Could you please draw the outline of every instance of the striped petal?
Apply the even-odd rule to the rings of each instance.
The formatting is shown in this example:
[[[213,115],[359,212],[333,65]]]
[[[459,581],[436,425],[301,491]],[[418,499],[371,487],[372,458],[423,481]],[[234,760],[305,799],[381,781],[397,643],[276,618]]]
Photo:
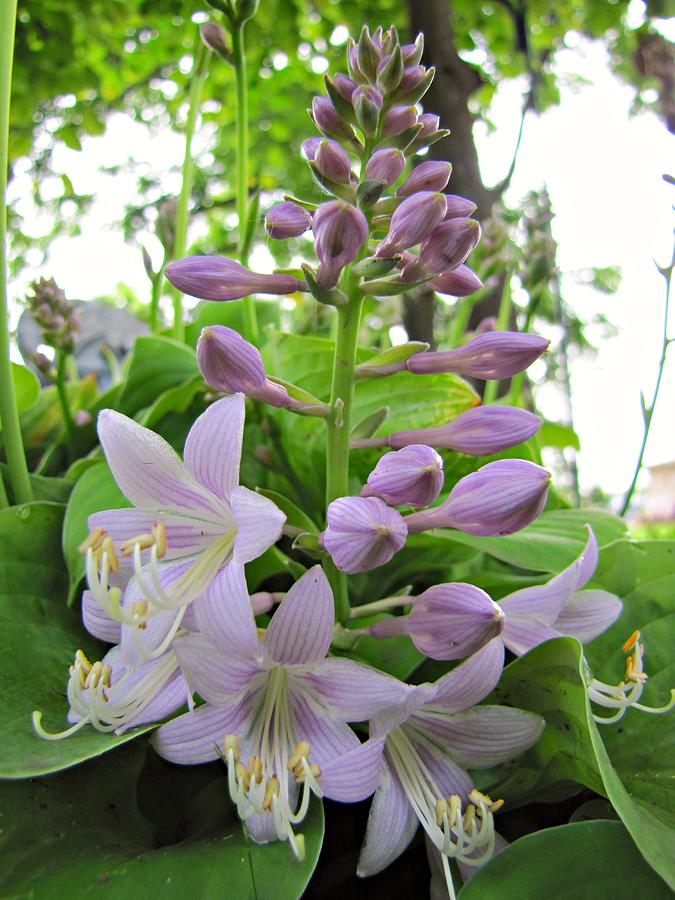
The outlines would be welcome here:
[[[274,614],[265,635],[264,642],[265,649],[275,662],[283,665],[311,663],[326,656],[332,639],[334,615],[332,590],[320,566],[314,566],[293,585]]]
[[[393,705],[402,701],[410,690],[408,686],[394,678],[370,667],[345,658],[327,658],[317,662],[304,674],[294,676],[302,678],[303,682],[336,712],[341,717],[347,721],[364,721]]]
[[[84,590],[82,598],[82,617],[85,628],[93,635],[103,641],[113,644],[119,643],[121,636],[121,627],[120,623],[108,617],[94,598],[90,590]]]
[[[164,758],[175,763],[189,765],[212,761],[219,758],[218,748],[222,749],[224,735],[245,732],[248,728],[247,720],[250,710],[250,704],[244,700],[229,708],[224,709],[206,704],[180,716],[158,729],[153,735],[152,743],[156,751]]]
[[[245,690],[248,696],[252,696],[265,684],[265,677],[256,662],[250,659],[234,657],[222,652],[204,634],[187,634],[176,638],[173,643],[174,649],[191,688],[196,691],[208,702],[226,708],[233,703],[236,695]]]
[[[456,711],[466,709],[479,702],[492,691],[501,677],[504,661],[504,647],[500,638],[495,638],[461,664],[435,683],[436,694],[429,705],[441,707],[447,711]],[[424,707],[419,713],[424,713]]]
[[[242,447],[245,410],[245,399],[243,394],[237,393],[216,401],[195,421],[188,435],[184,450],[185,468],[196,480],[219,498],[227,500],[232,490],[239,482],[239,471]]]
[[[523,618],[507,616],[501,638],[508,649],[517,656],[521,656],[534,647],[546,641],[560,636],[560,632],[550,626],[533,619],[531,620]]]
[[[242,486],[237,486],[230,494],[231,507],[236,527],[236,534],[233,551],[235,559],[242,564],[257,558],[278,540],[281,535],[286,516],[272,501]]]
[[[198,630],[207,634],[223,653],[252,660],[260,655],[260,648],[252,609],[245,578],[243,566],[232,561],[219,571],[204,592],[194,602],[197,626]]]
[[[623,607],[620,599],[615,595],[601,589],[588,589],[576,593],[571,596],[554,624],[555,629],[562,634],[573,636],[582,643],[586,643],[605,631],[619,616]]]
[[[342,756],[360,745],[358,738],[345,722],[330,715],[326,709],[317,703],[309,692],[299,689],[297,685],[289,686],[290,705],[294,722],[294,734],[296,741],[307,740],[310,745],[309,761],[318,764],[323,771],[330,761]]]
[[[405,850],[413,838],[419,823],[414,811],[398,779],[385,762],[382,768],[380,785],[371,805],[365,839],[358,862],[357,874],[362,877],[373,875],[383,870]]]
[[[321,769],[320,784],[326,798],[342,802],[360,802],[375,792],[380,781],[384,743],[383,739],[370,739],[332,760]]]

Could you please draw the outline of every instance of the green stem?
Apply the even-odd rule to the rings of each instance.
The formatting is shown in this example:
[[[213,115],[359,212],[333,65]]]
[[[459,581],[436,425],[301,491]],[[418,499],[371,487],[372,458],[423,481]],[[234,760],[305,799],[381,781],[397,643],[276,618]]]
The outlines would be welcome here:
[[[327,453],[326,504],[349,493],[349,448],[352,404],[354,391],[356,354],[363,300],[363,296],[358,285],[358,278],[349,272],[347,278],[347,288],[348,302],[337,310],[337,331],[330,402],[331,412],[327,420]],[[346,575],[337,570],[328,557],[324,565],[334,590],[336,620],[344,624],[351,617]]]
[[[57,358],[56,379],[55,383],[63,417],[65,433],[69,449],[72,451],[74,447],[76,431],[75,423],[71,412],[65,383],[68,354],[61,351],[57,351]]]
[[[662,343],[659,361],[657,378],[652,398],[651,404],[643,410],[644,424],[643,436],[633,476],[629,487],[625,495],[620,511],[622,518],[628,512],[640,472],[653,418],[654,411],[660,388],[665,365],[668,348],[672,340],[668,338],[668,328],[670,293],[673,269],[675,262],[675,247],[670,265],[666,270],[660,270],[664,277],[666,285],[664,310]]]
[[[246,23],[233,23],[231,31],[233,56],[236,79],[236,134],[237,138],[236,167],[237,172],[236,183],[236,202],[238,218],[238,248],[239,260],[243,265],[247,265],[248,251],[247,240],[249,213],[248,191],[249,187],[249,126],[248,93],[244,30]],[[256,345],[260,339],[254,299],[246,296],[243,300],[244,329],[246,338]]]
[[[182,184],[176,212],[173,254],[174,259],[179,259],[185,255],[187,239],[189,205],[192,191],[193,175],[192,143],[198,114],[200,109],[203,86],[208,66],[210,52],[199,39],[194,55],[192,76],[190,84],[188,117],[185,128],[185,151],[182,172]],[[173,289],[173,305],[174,311],[173,338],[183,343],[185,332],[182,314],[182,293]]]
[[[30,502],[33,498],[21,432],[11,369],[7,285],[7,223],[6,190],[8,165],[9,112],[11,91],[11,81],[17,0],[5,0],[0,6],[0,416],[11,483],[16,503]],[[3,485],[4,497],[0,496],[0,505],[8,505]]]
[[[366,617],[376,613],[386,611],[404,606],[410,606],[414,598],[407,596],[396,596],[386,598],[356,607],[350,610],[350,615],[352,619]]]
[[[161,294],[162,274],[157,274],[152,280],[152,286],[149,322],[150,328],[153,333],[157,333],[158,323],[159,302]]]

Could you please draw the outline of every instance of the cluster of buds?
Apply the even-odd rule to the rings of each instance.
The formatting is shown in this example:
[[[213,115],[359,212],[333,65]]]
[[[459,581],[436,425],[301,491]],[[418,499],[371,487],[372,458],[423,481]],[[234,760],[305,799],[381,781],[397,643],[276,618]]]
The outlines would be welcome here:
[[[32,283],[31,287],[33,294],[26,297],[26,305],[31,315],[40,327],[42,331],[42,338],[44,343],[63,353],[73,353],[75,338],[81,324],[80,318],[72,302],[68,301],[63,290],[58,286],[53,278],[48,279],[42,278]]]

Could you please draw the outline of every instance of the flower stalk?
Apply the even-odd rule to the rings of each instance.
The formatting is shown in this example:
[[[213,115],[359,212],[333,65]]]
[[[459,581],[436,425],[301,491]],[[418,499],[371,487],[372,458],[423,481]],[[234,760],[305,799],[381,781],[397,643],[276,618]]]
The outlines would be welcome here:
[[[0,17],[0,237],[0,413],[6,454],[15,501],[19,504],[29,502],[33,499],[21,433],[11,368],[9,333],[7,285],[7,224],[6,191],[8,160],[9,111],[17,0],[8,0],[2,7]],[[4,486],[0,496],[0,505],[7,505]]]

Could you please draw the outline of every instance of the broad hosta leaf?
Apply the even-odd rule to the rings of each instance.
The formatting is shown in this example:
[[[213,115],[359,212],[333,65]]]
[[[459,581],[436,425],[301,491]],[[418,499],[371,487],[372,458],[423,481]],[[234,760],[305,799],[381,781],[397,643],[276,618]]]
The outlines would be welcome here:
[[[88,534],[87,517],[100,510],[129,507],[129,502],[119,489],[106,462],[100,461],[86,470],[76,483],[70,496],[65,516],[63,532],[63,550],[70,579],[68,599],[69,604],[73,602],[77,588],[84,574],[84,559],[78,548]]]
[[[322,804],[315,801],[301,829],[306,841],[306,857],[302,863],[295,861],[287,842],[258,846],[245,837],[227,797],[226,777],[206,771],[201,780],[212,779],[187,809],[180,809],[182,834],[175,843],[159,847],[154,828],[140,813],[135,802],[140,778],[145,806],[161,803],[170,817],[172,799],[181,797],[180,781],[187,778],[193,795],[200,778],[175,766],[172,782],[164,784],[143,767],[145,755],[143,746],[135,745],[121,749],[102,764],[93,762],[57,776],[4,786],[4,830],[0,839],[5,864],[0,880],[2,896],[28,894],[42,900],[61,900],[65,895],[74,900],[95,895],[103,900],[145,900],[148,896],[176,900],[191,896],[209,900],[231,897],[241,900],[293,900],[300,897],[316,864],[323,836]]]
[[[49,742],[39,739],[33,732],[31,718],[32,710],[43,710],[45,728],[55,731],[65,729],[68,709],[65,693],[69,665],[78,646],[96,660],[106,649],[84,632],[77,614],[66,606],[68,579],[60,547],[63,510],[61,505],[39,502],[0,511],[0,613],[3,635],[0,651],[0,693],[3,699],[0,709],[0,777],[19,778],[59,770],[101,753],[133,737],[138,731],[117,737],[85,729],[65,741]]]
[[[548,828],[523,837],[499,853],[462,888],[459,895],[460,900],[482,900],[492,897],[502,900],[540,900],[544,897],[554,900],[599,900],[611,897],[643,897],[652,900],[666,900],[671,895],[668,889],[642,859],[625,828],[618,822],[598,820]]]
[[[30,370],[24,366],[15,363],[11,363],[11,369],[15,395],[18,411],[22,412],[30,407],[37,401],[40,390],[40,383],[36,375]]]
[[[586,542],[585,523],[593,527],[600,548],[626,535],[627,527],[624,521],[608,512],[597,510],[562,509],[542,513],[533,524],[514,534],[498,537],[478,537],[453,531],[453,539],[459,542],[485,552],[500,560],[520,568],[549,572],[559,572],[572,562],[581,552]]]
[[[119,399],[119,408],[121,412],[133,416],[140,410],[153,404],[161,394],[171,388],[177,387],[198,374],[194,350],[169,338],[154,335],[137,338],[131,358],[126,382]]]
[[[559,423],[548,421],[544,421],[537,434],[537,440],[540,446],[545,447],[554,447],[559,448],[572,447],[578,450],[580,449],[580,443],[578,435],[571,426]]]

